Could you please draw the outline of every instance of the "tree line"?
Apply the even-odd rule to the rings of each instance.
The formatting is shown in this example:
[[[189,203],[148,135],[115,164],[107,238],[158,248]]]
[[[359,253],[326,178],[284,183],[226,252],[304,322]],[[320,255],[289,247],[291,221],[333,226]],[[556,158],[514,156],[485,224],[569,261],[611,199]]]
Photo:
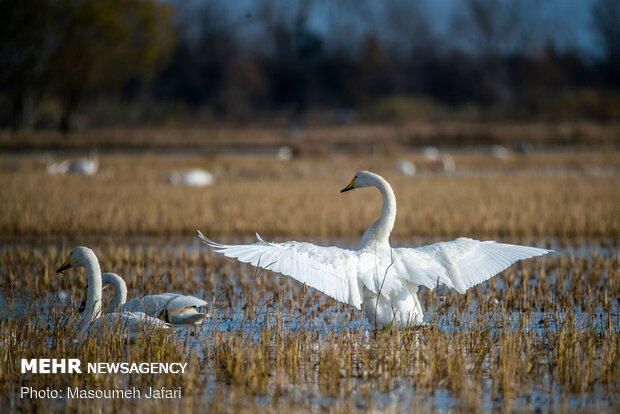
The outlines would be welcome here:
[[[171,0],[0,0],[0,124],[18,129],[24,126],[55,126],[66,132],[72,127],[75,114],[93,102],[110,101],[122,106],[138,103],[154,107],[162,103],[178,103],[190,113],[208,112],[215,120],[256,121],[282,114],[295,119],[317,110],[361,113],[368,118],[425,115],[427,109],[473,107],[482,108],[485,115],[525,119],[545,117],[552,119],[581,117],[605,121],[620,119],[620,0],[593,0],[589,12],[590,27],[598,54],[588,55],[574,47],[557,44],[551,35],[559,30],[534,0],[469,0],[456,3],[449,29],[439,33],[433,25],[433,16],[416,2],[393,0],[383,2],[308,0],[282,1],[257,0],[244,2]]]

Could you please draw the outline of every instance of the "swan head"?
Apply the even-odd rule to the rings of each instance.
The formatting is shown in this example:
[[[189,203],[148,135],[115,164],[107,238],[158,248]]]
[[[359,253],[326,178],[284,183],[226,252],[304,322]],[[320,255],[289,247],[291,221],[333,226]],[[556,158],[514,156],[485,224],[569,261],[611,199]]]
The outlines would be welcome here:
[[[345,188],[341,190],[341,193],[357,188],[360,188],[372,186],[377,186],[380,176],[377,175],[368,171],[358,171],[355,175],[349,184]]]
[[[89,247],[80,246],[72,249],[72,250],[67,257],[64,263],[57,269],[57,273],[60,273],[67,269],[74,267],[83,267],[93,260],[91,259],[95,256],[93,251]]]

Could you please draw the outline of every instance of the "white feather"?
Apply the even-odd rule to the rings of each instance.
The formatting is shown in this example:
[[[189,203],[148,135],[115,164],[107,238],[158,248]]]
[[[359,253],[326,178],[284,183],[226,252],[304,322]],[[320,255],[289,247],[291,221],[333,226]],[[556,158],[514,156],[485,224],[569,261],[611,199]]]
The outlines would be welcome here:
[[[191,296],[172,293],[163,293],[161,294],[149,295],[139,298],[135,298],[128,301],[122,306],[122,309],[131,312],[141,311],[151,315],[157,315],[164,309],[175,310],[190,307],[199,307],[206,306],[207,302],[201,299]]]
[[[440,242],[415,249],[411,248],[394,248],[395,266],[395,272],[408,281],[432,289],[439,283],[455,289],[462,294],[472,287],[485,281],[504,270],[517,261],[547,254],[550,250],[532,247],[499,243],[492,241],[480,241],[467,238],[459,238],[449,242]]]
[[[247,245],[225,245],[209,240],[198,230],[198,235],[202,241],[216,252],[249,264],[286,275],[322,292],[339,301],[353,305],[359,309],[360,304],[351,298],[350,291],[350,283],[352,278],[357,276],[358,252],[336,247],[325,247],[307,243],[301,243],[292,241],[281,243],[267,243],[257,234],[259,242]]]

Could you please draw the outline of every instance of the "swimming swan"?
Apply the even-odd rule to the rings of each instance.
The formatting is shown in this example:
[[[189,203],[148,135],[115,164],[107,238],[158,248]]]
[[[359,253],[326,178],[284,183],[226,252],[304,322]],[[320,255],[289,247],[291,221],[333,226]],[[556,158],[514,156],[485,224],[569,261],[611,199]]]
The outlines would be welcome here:
[[[198,230],[198,235],[202,241],[216,252],[243,262],[289,276],[318,290],[337,300],[351,305],[358,309],[364,306],[364,312],[369,322],[376,328],[384,328],[395,322],[398,326],[405,327],[423,324],[423,313],[417,294],[420,285],[432,289],[441,283],[463,294],[470,288],[492,277],[517,261],[549,253],[546,249],[461,238],[448,242],[440,242],[418,248],[391,248],[389,238],[396,218],[396,199],[390,184],[379,175],[361,170],[341,192],[372,186],[379,190],[383,199],[382,215],[365,232],[357,250],[320,246],[309,243],[291,241],[280,243],[265,242],[257,233],[258,242],[246,245],[225,245],[209,240]]]
[[[93,251],[87,247],[80,246],[73,249],[63,264],[57,270],[57,274],[73,267],[86,267],[88,282],[86,304],[79,323],[82,339],[86,338],[90,333],[98,333],[107,328],[114,328],[118,327],[120,331],[125,333],[130,342],[134,341],[137,335],[146,328],[168,328],[168,324],[156,318],[151,317],[141,312],[115,312],[102,315],[101,308],[102,284],[102,278],[99,263]]]
[[[114,295],[109,305],[112,310],[117,310],[129,312],[143,312],[150,316],[159,318],[166,322],[174,324],[193,324],[197,325],[201,324],[206,316],[206,313],[198,312],[196,308],[206,306],[207,302],[201,299],[195,297],[172,293],[166,293],[153,295],[149,295],[139,298],[132,299],[127,302],[127,287],[125,281],[118,275],[114,273],[105,273],[101,274],[103,287],[111,284],[114,288]],[[86,304],[86,298],[80,307],[81,310]]]

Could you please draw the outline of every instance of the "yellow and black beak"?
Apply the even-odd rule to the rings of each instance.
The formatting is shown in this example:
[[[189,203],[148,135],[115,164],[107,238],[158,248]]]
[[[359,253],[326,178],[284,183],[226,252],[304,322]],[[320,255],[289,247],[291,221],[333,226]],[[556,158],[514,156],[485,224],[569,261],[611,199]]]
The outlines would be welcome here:
[[[341,190],[341,193],[354,189],[355,181],[356,177],[354,177],[351,181],[345,188]]]
[[[60,273],[67,269],[71,267],[70,260],[71,262],[71,253],[70,253],[64,263],[57,269],[57,273]]]

